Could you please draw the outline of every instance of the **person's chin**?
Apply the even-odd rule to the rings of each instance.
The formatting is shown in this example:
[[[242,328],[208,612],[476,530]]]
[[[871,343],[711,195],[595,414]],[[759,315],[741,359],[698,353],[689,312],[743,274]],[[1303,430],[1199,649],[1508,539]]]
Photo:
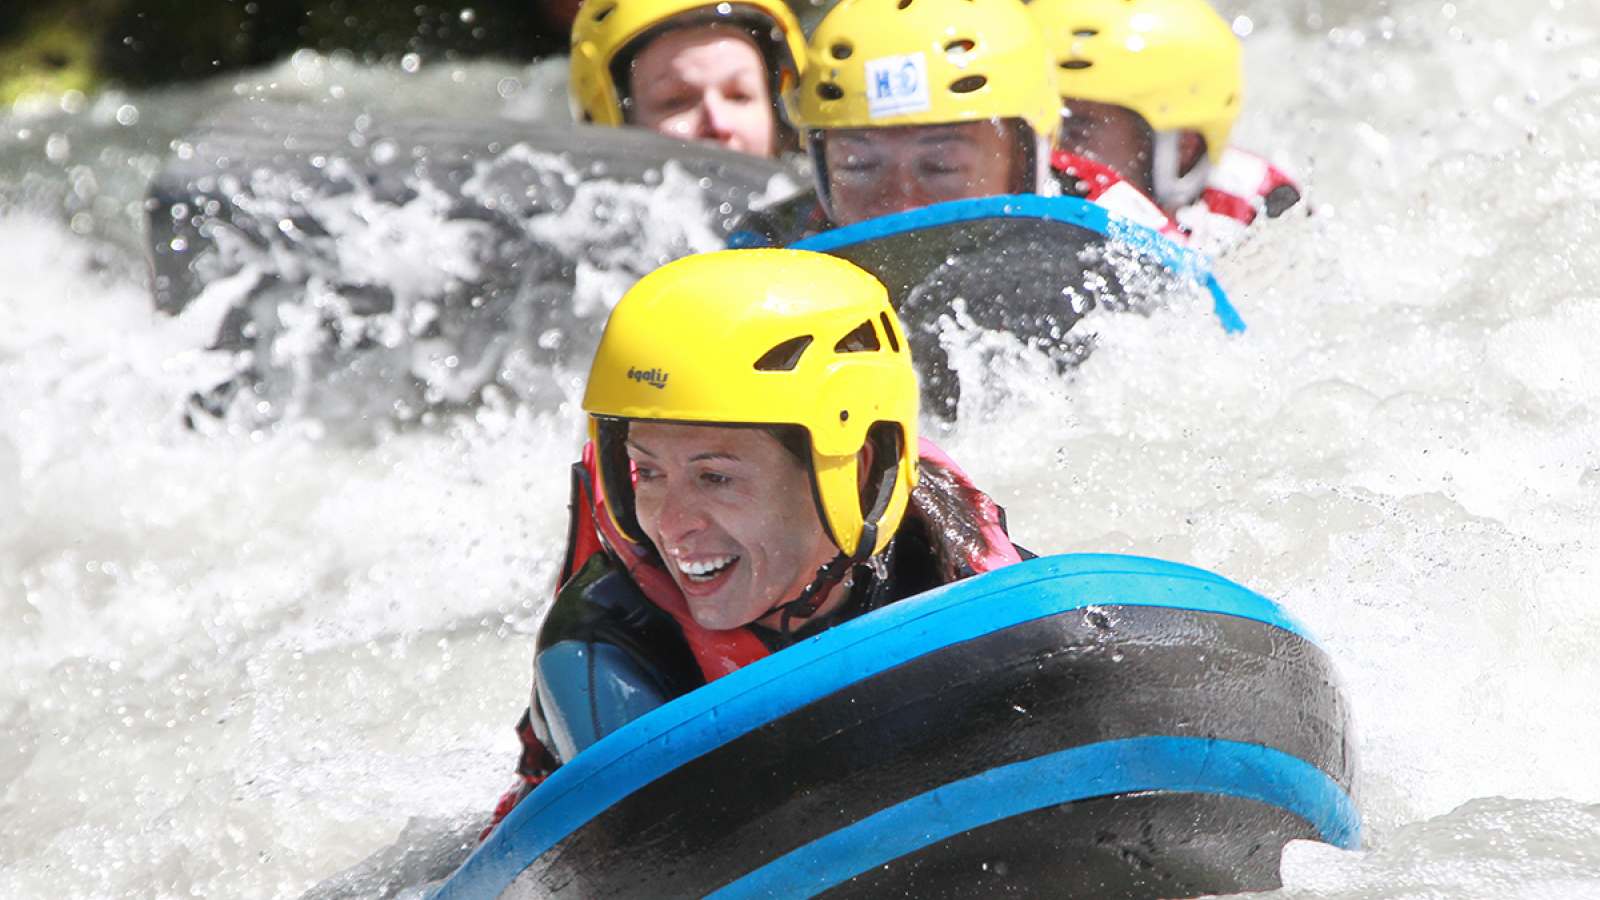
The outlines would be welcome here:
[[[689,604],[690,612],[696,623],[707,629],[714,631],[726,631],[751,623],[748,619],[741,621],[737,614],[732,614],[722,606],[713,601],[691,600]]]
[[[738,610],[740,599],[748,595],[749,589],[745,579],[739,578],[742,561],[708,582],[695,582],[684,579],[678,583],[685,597],[692,617],[700,626],[713,630],[727,630],[747,624],[749,620],[741,620]]]

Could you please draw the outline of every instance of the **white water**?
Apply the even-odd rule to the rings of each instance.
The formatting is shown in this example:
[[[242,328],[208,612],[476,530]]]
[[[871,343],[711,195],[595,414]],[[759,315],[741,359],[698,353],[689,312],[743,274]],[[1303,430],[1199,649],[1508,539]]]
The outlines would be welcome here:
[[[941,441],[1009,510],[1013,533],[1033,550],[1137,552],[1207,567],[1276,598],[1319,633],[1339,664],[1360,721],[1366,849],[1347,853],[1308,843],[1290,848],[1279,898],[1600,898],[1600,543],[1600,6],[1568,0],[1261,1],[1228,9],[1248,16],[1249,104],[1236,138],[1302,173],[1316,215],[1272,223],[1219,267],[1250,331],[1230,338],[1200,311],[1102,320],[1102,346],[1069,383],[1044,384],[1019,372]],[[201,112],[243,92],[347,103],[559,116],[559,70],[481,64],[405,71],[303,57],[273,70],[205,87],[20,110],[0,127],[0,683],[0,892],[7,898],[293,898],[397,841],[432,849],[485,813],[508,778],[537,619],[565,532],[566,467],[582,431],[576,410],[490,407],[341,442],[296,419],[268,428],[185,429],[180,408],[213,371],[192,328],[152,314],[137,230],[140,194],[165,145]],[[347,880],[352,893],[378,894],[381,876]]]

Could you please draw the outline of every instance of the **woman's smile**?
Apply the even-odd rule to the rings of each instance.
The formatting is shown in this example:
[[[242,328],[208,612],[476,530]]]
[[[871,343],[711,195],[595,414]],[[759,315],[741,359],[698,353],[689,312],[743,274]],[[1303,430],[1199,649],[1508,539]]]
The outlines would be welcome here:
[[[827,535],[815,504],[809,471],[768,429],[649,422],[632,423],[626,445],[635,470],[635,504],[638,521],[659,552],[698,624],[721,631],[774,617],[773,608],[800,597],[820,568],[840,552]]]

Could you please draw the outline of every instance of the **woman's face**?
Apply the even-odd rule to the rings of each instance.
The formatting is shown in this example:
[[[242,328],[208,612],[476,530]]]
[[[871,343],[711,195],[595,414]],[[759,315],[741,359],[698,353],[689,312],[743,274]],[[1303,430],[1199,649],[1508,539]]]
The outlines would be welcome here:
[[[764,57],[749,36],[739,29],[723,25],[710,25],[670,31],[651,41],[632,61],[629,123],[680,138],[715,143],[753,156],[770,157],[775,151],[775,120]]]
[[[635,493],[636,515],[643,530],[659,550],[671,577],[682,591],[697,624],[720,631],[755,622],[777,628],[779,616],[767,614],[775,606],[796,599],[823,566],[840,552],[828,537],[819,518],[808,473],[770,433],[761,429],[637,422],[630,426],[626,449],[636,471]]]
[[[945,201],[1000,195],[1015,190],[1017,161],[1011,129],[1001,122],[981,121],[949,124],[834,130],[824,134],[824,151],[834,223],[844,225]]]

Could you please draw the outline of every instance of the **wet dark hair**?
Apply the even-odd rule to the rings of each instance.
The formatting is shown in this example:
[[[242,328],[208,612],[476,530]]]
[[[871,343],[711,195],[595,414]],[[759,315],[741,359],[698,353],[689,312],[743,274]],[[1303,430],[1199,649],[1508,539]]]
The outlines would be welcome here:
[[[761,427],[766,431],[791,455],[799,466],[809,471],[811,464],[811,450],[809,436],[803,427],[796,425],[771,425]]]
[[[955,579],[971,559],[987,556],[993,548],[983,530],[980,512],[984,495],[942,464],[925,459],[918,459],[918,484],[911,494],[907,515],[916,517],[926,525],[931,545],[943,575],[947,579]]]

